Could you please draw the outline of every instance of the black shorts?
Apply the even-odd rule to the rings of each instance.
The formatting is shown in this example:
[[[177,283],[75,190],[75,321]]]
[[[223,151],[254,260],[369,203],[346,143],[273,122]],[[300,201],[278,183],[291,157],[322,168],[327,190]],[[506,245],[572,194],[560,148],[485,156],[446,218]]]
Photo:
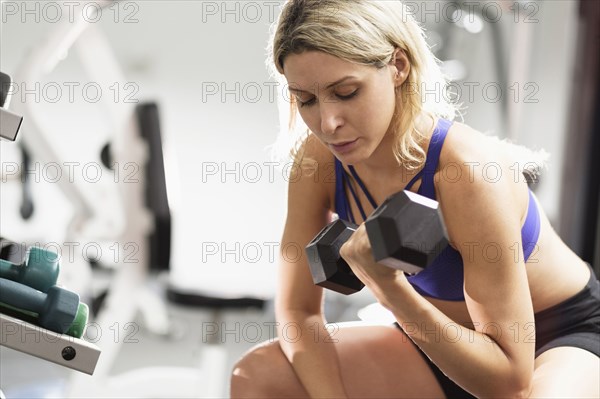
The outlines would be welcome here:
[[[535,314],[535,356],[537,357],[549,349],[567,346],[580,348],[588,351],[600,357],[600,283],[590,265],[588,264],[591,273],[589,281],[581,291],[572,297],[556,305]],[[463,389],[449,378],[417,347],[434,374],[447,398],[457,399],[476,398]]]

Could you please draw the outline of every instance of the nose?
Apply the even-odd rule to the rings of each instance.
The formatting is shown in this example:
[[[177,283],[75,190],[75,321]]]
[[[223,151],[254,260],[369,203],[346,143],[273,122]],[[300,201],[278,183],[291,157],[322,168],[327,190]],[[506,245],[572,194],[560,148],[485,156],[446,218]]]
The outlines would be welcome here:
[[[338,128],[343,125],[343,119],[340,113],[336,103],[322,103],[320,106],[321,130],[324,134],[330,135],[335,133]]]

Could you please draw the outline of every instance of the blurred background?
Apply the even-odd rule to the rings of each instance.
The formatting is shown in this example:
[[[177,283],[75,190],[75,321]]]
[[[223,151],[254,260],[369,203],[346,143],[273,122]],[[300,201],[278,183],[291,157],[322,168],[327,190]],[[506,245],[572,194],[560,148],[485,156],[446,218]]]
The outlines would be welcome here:
[[[96,323],[83,337],[103,349],[94,377],[0,346],[0,388],[8,398],[59,397],[227,397],[228,376],[236,359],[255,344],[274,338],[273,300],[276,284],[276,260],[284,221],[289,163],[273,160],[269,147],[274,143],[282,124],[278,111],[278,97],[286,89],[269,76],[265,63],[269,29],[279,14],[281,1],[123,1],[117,2],[1,1],[0,71],[13,76],[11,108],[25,117],[17,142],[1,141],[0,236],[18,243],[45,247],[61,254],[60,284],[77,292],[91,308],[90,321]],[[596,1],[480,1],[468,2],[431,1],[405,2],[425,29],[428,42],[452,80],[452,88],[463,107],[464,122],[477,129],[551,154],[549,165],[533,188],[554,226],[565,241],[599,273],[599,176],[593,155],[599,151],[599,7]],[[326,311],[329,322],[357,320],[358,311],[374,301],[366,290],[350,298],[327,292]]]

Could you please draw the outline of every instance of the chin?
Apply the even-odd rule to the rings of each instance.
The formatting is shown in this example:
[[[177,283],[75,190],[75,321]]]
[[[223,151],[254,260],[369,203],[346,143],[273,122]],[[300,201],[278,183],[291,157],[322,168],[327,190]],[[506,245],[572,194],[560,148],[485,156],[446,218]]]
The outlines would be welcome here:
[[[346,154],[338,154],[334,152],[334,156],[341,162],[347,165],[353,165],[358,164],[368,159],[368,156],[366,156],[358,151],[354,151]]]

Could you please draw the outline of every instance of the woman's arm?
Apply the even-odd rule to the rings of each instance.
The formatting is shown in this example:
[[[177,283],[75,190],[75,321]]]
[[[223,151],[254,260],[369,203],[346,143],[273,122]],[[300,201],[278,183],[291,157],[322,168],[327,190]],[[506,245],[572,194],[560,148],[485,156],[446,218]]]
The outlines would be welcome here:
[[[475,330],[465,328],[449,318],[417,293],[407,281],[404,274],[377,264],[356,253],[366,254],[365,243],[360,234],[349,240],[350,249],[342,247],[342,253],[357,274],[371,289],[382,304],[392,311],[407,334],[446,374],[465,389],[478,397],[520,397],[529,394],[534,367],[534,343],[524,339],[531,331],[534,320],[533,311],[525,267],[522,255],[515,258],[515,248],[521,248],[520,219],[527,204],[524,183],[513,182],[507,169],[502,169],[503,175],[497,182],[480,173],[487,161],[509,166],[491,152],[483,153],[481,149],[462,148],[462,153],[453,159],[453,168],[460,164],[462,176],[459,180],[444,180],[443,174],[438,184],[440,204],[451,242],[462,255],[464,265],[465,299]],[[479,173],[472,173],[473,160],[479,163]]]
[[[294,369],[298,377],[311,397],[346,397],[337,356],[333,342],[336,338],[325,329],[325,321],[322,311],[323,289],[314,285],[304,250],[306,246],[330,219],[328,187],[322,172],[330,154],[319,151],[319,143],[311,142],[309,138],[305,154],[319,163],[316,175],[304,169],[301,174],[290,179],[288,201],[288,213],[281,245],[279,282],[276,300],[276,313],[279,341],[282,350]]]

